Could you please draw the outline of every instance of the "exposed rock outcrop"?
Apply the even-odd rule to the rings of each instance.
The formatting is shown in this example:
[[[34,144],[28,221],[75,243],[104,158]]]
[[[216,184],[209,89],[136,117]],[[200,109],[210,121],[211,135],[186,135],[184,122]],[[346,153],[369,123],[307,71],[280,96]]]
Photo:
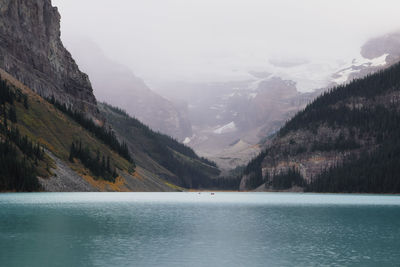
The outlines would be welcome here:
[[[79,175],[74,171],[64,162],[52,154],[51,152],[47,151],[47,153],[54,161],[56,165],[56,169],[52,170],[54,174],[53,177],[47,178],[48,179],[39,178],[39,181],[45,191],[50,192],[88,192],[99,191],[91,185],[86,181]]]
[[[0,0],[0,68],[2,68],[26,85],[41,95],[47,97],[53,96],[59,101],[92,115],[96,116],[97,112],[96,100],[93,94],[91,84],[87,75],[81,72],[71,55],[64,47],[60,38],[60,15],[56,7],[53,7],[50,0]]]

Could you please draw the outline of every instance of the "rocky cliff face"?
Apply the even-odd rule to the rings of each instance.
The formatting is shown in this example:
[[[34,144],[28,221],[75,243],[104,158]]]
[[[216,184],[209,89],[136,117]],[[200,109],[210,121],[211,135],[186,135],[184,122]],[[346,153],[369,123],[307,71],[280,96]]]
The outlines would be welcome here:
[[[273,177],[273,176],[287,173],[290,169],[296,169],[307,182],[310,182],[313,177],[316,177],[323,171],[342,162],[350,156],[354,156],[360,153],[361,149],[346,150],[342,151],[332,150],[325,151],[317,148],[316,144],[331,144],[337,142],[342,135],[346,140],[350,134],[347,129],[334,129],[323,124],[314,131],[304,130],[293,131],[282,137],[278,137],[268,141],[266,145],[268,152],[263,159],[261,163],[261,167],[262,177]],[[248,183],[251,178],[250,175],[244,175],[240,185],[240,190],[249,190]],[[373,147],[374,144],[365,144],[365,147]],[[269,190],[269,188],[263,184],[263,190]]]
[[[59,101],[96,116],[97,112],[96,102],[88,76],[80,71],[77,65],[71,55],[64,47],[60,38],[60,15],[56,7],[53,7],[50,0],[0,0],[0,68],[2,68],[41,95],[47,97],[53,96]]]

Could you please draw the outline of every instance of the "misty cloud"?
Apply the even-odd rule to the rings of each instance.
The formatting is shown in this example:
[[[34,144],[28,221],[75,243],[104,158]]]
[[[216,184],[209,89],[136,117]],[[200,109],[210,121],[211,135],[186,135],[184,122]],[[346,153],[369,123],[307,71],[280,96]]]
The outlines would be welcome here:
[[[81,36],[88,37],[101,46],[108,56],[128,66],[139,76],[150,82],[158,80],[215,81],[248,79],[253,76],[248,71],[269,72],[270,61],[283,58],[288,62],[299,59],[315,62],[318,66],[327,62],[334,67],[338,60],[347,60],[358,54],[361,44],[371,37],[400,29],[400,2],[393,0],[331,0],[327,1],[315,0],[274,0],[270,1],[258,0],[119,0],[112,1],[99,0],[53,0],[53,4],[59,7],[62,17],[62,37],[68,47],[68,41]]]

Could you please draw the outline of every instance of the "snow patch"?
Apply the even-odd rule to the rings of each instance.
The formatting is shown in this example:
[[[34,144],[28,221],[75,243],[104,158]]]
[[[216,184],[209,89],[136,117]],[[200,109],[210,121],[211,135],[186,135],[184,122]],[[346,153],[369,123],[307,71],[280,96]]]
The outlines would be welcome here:
[[[386,59],[389,54],[383,54],[382,56],[375,58],[371,59],[367,59],[361,56],[352,60],[351,64],[342,69],[337,72],[335,76],[339,76],[333,80],[335,83],[340,84],[347,82],[349,80],[349,76],[353,73],[355,73],[359,72],[362,67],[376,67],[383,66],[387,64]]]
[[[235,123],[233,121],[229,123],[221,127],[220,127],[213,131],[216,134],[222,134],[229,133],[233,132],[237,130]]]
[[[338,84],[342,84],[349,80],[349,76],[353,73],[358,71],[351,69],[353,68],[348,68],[343,70],[338,73],[337,72],[338,78],[335,78],[333,81]]]
[[[357,58],[353,59],[353,60],[350,66],[347,67],[360,67],[364,65],[365,66],[374,66],[372,67],[384,66],[386,63],[386,59],[389,54],[386,53],[379,57],[374,58],[372,59],[368,59],[361,56],[361,55]]]
[[[385,54],[380,57],[375,58],[371,60],[370,61],[372,65],[370,66],[375,66],[375,67],[379,66],[383,66],[387,64],[386,59],[389,54]]]
[[[186,137],[183,142],[184,145],[185,143],[185,145],[191,142],[191,138],[187,137]]]

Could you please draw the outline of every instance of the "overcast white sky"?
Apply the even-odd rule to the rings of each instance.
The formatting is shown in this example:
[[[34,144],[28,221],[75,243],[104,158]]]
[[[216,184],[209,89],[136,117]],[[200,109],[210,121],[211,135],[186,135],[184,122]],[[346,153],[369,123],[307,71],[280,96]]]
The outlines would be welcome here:
[[[112,0],[53,0],[53,4],[59,7],[62,18],[62,37],[67,46],[69,41],[80,36],[86,36],[95,42],[112,58],[127,65],[138,75],[147,80],[156,79],[185,80],[217,80],[230,79],[232,75],[239,77],[249,70],[263,70],[267,68],[268,59],[305,59],[313,61],[328,61],[333,62],[340,59],[348,59],[359,53],[359,46],[370,37],[400,29],[400,0],[394,0]]]

